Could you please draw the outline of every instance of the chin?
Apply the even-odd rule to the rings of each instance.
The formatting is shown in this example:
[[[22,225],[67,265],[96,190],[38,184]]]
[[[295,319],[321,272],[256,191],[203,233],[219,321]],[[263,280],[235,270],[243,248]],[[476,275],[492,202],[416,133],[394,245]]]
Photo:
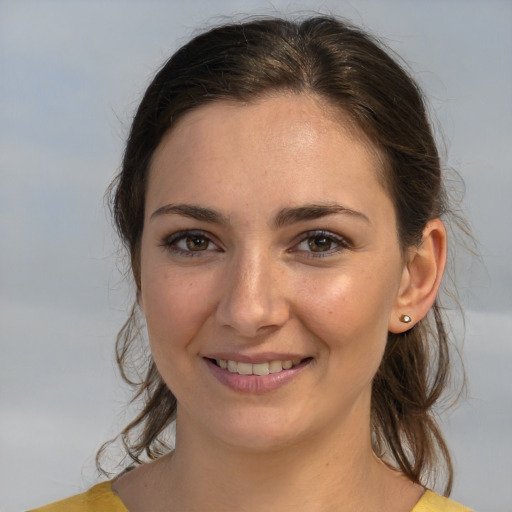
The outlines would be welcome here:
[[[256,429],[232,431],[225,436],[224,443],[234,449],[254,454],[264,454],[279,451],[294,443],[296,436],[290,433],[280,432],[273,429],[261,429]]]
[[[206,425],[211,435],[215,436],[224,444],[240,450],[256,453],[263,453],[279,450],[297,441],[301,436],[300,432],[306,429],[301,428],[297,416],[291,413],[286,415],[281,409],[277,414],[269,414],[268,408],[262,411],[255,407],[252,411],[242,411],[238,410],[231,413],[227,412],[220,417],[208,420]],[[293,418],[297,418],[294,422]]]

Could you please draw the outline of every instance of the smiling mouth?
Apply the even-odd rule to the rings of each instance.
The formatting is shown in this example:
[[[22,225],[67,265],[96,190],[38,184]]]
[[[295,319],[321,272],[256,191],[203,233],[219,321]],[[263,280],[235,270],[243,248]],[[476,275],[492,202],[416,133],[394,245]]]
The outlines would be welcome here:
[[[208,359],[213,363],[220,368],[226,370],[231,373],[236,373],[242,375],[252,375],[263,376],[271,374],[278,373],[288,370],[297,366],[304,362],[313,359],[309,357],[304,359],[299,358],[292,360],[276,360],[267,362],[255,363],[238,362],[233,360]]]

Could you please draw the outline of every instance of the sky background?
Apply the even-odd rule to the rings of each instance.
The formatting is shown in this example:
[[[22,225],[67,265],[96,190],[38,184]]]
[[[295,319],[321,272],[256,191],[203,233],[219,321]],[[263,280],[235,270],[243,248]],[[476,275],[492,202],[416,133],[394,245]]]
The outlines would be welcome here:
[[[465,181],[464,207],[478,241],[481,260],[460,252],[455,265],[460,296],[467,313],[463,351],[469,382],[469,399],[445,416],[446,432],[455,457],[456,483],[452,497],[482,512],[506,512],[512,501],[512,147],[512,2],[508,0],[378,0],[306,2],[201,0],[175,1],[0,1],[0,454],[0,512],[22,510],[79,492],[95,481],[94,454],[101,443],[114,435],[122,424],[126,397],[113,366],[113,341],[133,298],[122,274],[124,268],[102,195],[118,167],[131,117],[155,69],[197,30],[223,20],[224,16],[306,11],[332,12],[367,28],[396,50],[408,63],[427,94],[446,152],[445,167],[456,169]]]

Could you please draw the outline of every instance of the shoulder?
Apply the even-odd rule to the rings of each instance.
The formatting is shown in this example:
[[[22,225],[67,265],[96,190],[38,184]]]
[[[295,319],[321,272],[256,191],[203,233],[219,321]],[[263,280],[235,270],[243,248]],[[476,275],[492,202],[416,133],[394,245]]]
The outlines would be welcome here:
[[[30,512],[99,512],[107,510],[110,512],[128,512],[119,497],[114,494],[111,487],[111,482],[104,482],[94,486],[84,493],[29,511]]]
[[[459,504],[454,501],[439,495],[431,491],[427,490],[416,505],[411,512],[473,512],[468,508]]]

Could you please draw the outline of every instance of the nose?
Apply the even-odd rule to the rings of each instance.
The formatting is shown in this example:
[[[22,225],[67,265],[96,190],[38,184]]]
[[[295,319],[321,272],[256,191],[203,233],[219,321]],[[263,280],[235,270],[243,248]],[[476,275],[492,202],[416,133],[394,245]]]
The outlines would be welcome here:
[[[285,295],[285,270],[267,254],[252,254],[241,256],[234,261],[226,269],[222,296],[218,305],[216,313],[217,322],[222,326],[231,328],[240,335],[246,337],[256,337],[282,327],[289,318],[289,303]]]

